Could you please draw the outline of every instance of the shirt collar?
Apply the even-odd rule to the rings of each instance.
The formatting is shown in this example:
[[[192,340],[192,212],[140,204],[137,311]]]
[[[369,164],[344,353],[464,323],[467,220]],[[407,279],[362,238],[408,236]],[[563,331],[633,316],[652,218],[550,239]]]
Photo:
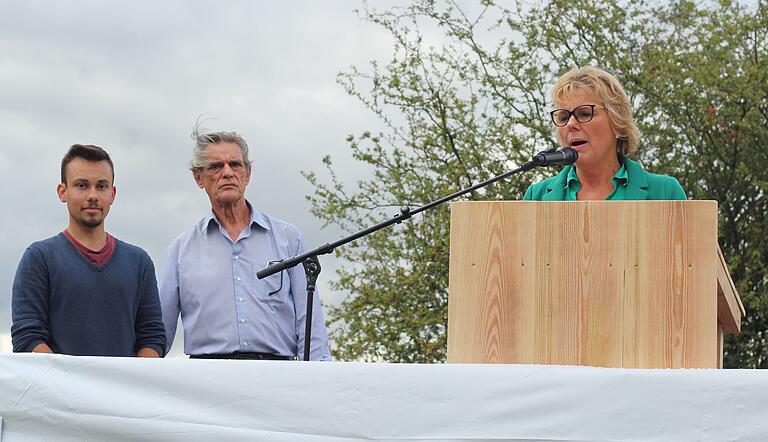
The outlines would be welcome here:
[[[575,167],[571,166],[566,176],[566,186],[564,187],[568,188],[574,185],[579,184],[580,184],[580,182],[577,175]]]
[[[622,156],[619,156],[620,168],[615,174],[613,178],[614,181],[625,183],[628,181],[627,169],[626,168],[624,160]]]
[[[620,166],[619,170],[615,173],[612,179],[616,182],[626,183],[628,180],[627,170],[625,164],[624,158],[621,156],[619,156],[619,160]],[[566,176],[566,188],[570,188],[577,184],[581,185],[577,175],[575,167],[571,167]]]
[[[255,224],[261,227],[266,230],[271,230],[270,224],[267,220],[265,215],[252,207],[252,205],[246,199],[246,203],[250,211],[251,225]],[[209,212],[203,220],[201,224],[201,232],[205,232],[209,227],[211,223],[220,224],[215,214],[211,208]]]

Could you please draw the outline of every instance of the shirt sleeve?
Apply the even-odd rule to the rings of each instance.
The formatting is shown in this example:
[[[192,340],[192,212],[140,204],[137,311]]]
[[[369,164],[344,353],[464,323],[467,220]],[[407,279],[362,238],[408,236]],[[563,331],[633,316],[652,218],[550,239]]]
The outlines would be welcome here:
[[[173,243],[168,248],[158,276],[159,290],[159,295],[162,308],[162,314],[167,340],[167,348],[170,350],[174,341],[180,309],[179,283],[178,270],[178,254]]]
[[[307,296],[306,287],[306,275],[302,264],[298,264],[289,272],[291,281],[290,288],[296,311],[296,333],[298,337],[297,345],[298,357],[303,360],[304,356]],[[330,353],[326,328],[319,293],[316,286],[313,298],[312,327],[310,353],[310,360],[317,361],[328,361],[332,360]],[[294,256],[306,252],[301,234],[298,239]]]
[[[165,356],[167,347],[166,333],[162,319],[162,312],[158,292],[157,283],[154,266],[149,256],[145,254],[144,257],[145,261],[140,302],[135,322],[135,330],[136,338],[134,351],[137,351],[142,348],[151,348],[157,351],[161,356]]]
[[[11,331],[13,348],[13,352],[30,352],[38,345],[42,343],[50,345],[50,329],[48,311],[50,292],[50,281],[48,269],[41,252],[31,246],[24,253],[17,269],[12,288],[12,324]]]

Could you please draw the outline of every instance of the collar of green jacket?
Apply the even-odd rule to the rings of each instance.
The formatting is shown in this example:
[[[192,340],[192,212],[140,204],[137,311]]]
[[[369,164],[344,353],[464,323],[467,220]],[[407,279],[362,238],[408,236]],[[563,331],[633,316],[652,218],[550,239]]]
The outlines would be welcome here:
[[[623,168],[619,170],[614,179],[624,181],[624,199],[633,200],[647,200],[648,190],[647,172],[636,162],[626,157],[619,157],[620,162],[623,164]],[[551,179],[541,183],[546,185],[546,192],[542,197],[542,201],[564,201],[568,190],[569,180],[569,175],[572,179],[575,174],[574,165],[568,165],[561,172]]]

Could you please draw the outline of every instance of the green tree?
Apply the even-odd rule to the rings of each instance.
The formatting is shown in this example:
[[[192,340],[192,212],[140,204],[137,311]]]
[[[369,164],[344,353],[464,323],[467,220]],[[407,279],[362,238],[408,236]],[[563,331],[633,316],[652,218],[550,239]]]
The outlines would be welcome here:
[[[359,15],[391,33],[394,44],[392,59],[385,64],[375,60],[365,69],[354,67],[338,76],[340,84],[383,122],[383,131],[348,137],[353,158],[372,169],[372,177],[349,186],[337,179],[330,157],[325,159],[329,178],[322,181],[314,171],[305,174],[317,191],[308,197],[316,217],[352,232],[375,223],[404,204],[417,206],[501,173],[555,143],[546,111],[552,106],[547,95],[558,76],[570,68],[590,64],[607,68],[616,74],[630,94],[643,137],[638,157],[650,170],[677,176],[693,199],[716,199],[720,205],[720,242],[747,311],[741,335],[726,342],[726,366],[761,367],[768,365],[766,341],[768,258],[765,190],[768,165],[768,16],[764,0],[749,6],[729,1],[702,4],[681,0],[664,3],[546,0],[535,7],[519,0],[508,9],[483,0],[465,10],[456,2],[416,0],[409,7],[380,11],[365,6]],[[445,361],[446,351],[449,210],[442,206],[401,225],[342,248],[336,253],[348,264],[338,272],[335,288],[349,293],[348,299],[328,311],[337,358],[413,362]],[[467,199],[517,199],[537,176],[526,174],[469,195]]]

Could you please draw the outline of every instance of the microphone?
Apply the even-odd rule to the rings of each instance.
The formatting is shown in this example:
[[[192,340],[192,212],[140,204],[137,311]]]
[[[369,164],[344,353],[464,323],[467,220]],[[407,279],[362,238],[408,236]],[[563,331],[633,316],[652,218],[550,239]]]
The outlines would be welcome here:
[[[567,165],[575,163],[578,158],[578,152],[570,147],[564,147],[559,149],[552,149],[540,152],[534,156],[531,162],[535,166]]]

